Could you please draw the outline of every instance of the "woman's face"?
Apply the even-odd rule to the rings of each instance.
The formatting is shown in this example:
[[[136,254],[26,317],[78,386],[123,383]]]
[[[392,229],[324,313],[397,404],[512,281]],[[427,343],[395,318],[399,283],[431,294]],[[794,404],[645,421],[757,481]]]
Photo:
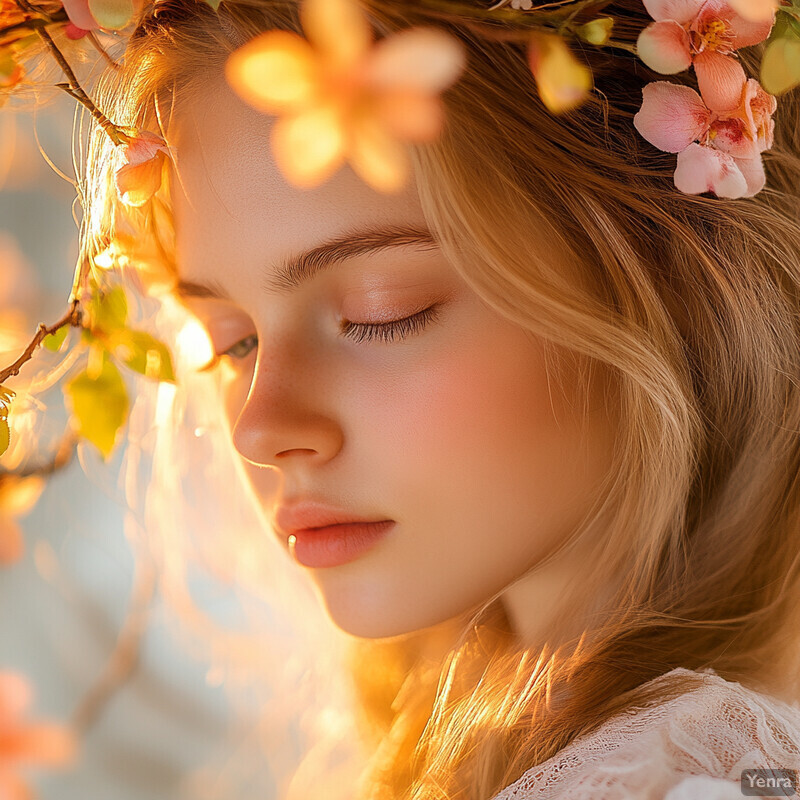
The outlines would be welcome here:
[[[180,186],[174,186],[178,255],[185,301],[207,326],[215,349],[234,371],[227,403],[234,443],[271,520],[280,507],[306,501],[326,503],[364,520],[394,520],[369,547],[340,564],[307,567],[286,544],[286,529],[273,532],[299,569],[308,573],[336,625],[359,637],[386,637],[426,628],[471,610],[536,564],[567,536],[585,512],[609,464],[610,434],[602,406],[577,379],[563,395],[549,379],[542,342],[495,312],[473,292],[426,234],[426,224],[413,183],[398,195],[377,194],[346,167],[317,189],[303,190],[287,185],[270,157],[270,119],[248,108],[218,79],[199,100],[185,100],[174,116],[169,138],[176,149]],[[291,282],[277,273],[310,249],[353,236],[334,262]],[[362,328],[415,316],[393,330]],[[192,297],[198,285],[213,288],[220,297]],[[322,262],[314,257],[299,262],[309,271]]]

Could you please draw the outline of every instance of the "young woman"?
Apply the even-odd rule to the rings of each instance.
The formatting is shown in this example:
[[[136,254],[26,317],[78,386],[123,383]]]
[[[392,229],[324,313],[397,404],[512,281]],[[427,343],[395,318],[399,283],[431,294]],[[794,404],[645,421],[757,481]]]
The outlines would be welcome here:
[[[520,46],[480,34],[459,5],[368,1],[362,6],[381,36],[411,25],[440,25],[466,47],[465,74],[443,95],[447,123],[436,142],[411,147],[414,179],[399,193],[378,193],[346,166],[317,188],[301,189],[285,181],[268,146],[272,120],[240,100],[225,78],[229,55],[264,30],[303,32],[295,2],[224,0],[217,11],[193,0],[165,0],[147,10],[127,48],[122,71],[108,71],[97,92],[99,104],[120,123],[162,132],[173,156],[169,179],[138,236],[156,241],[175,278],[174,294],[203,324],[215,351],[209,369],[225,371],[225,413],[237,457],[292,578],[312,584],[332,625],[349,635],[358,719],[371,758],[347,797],[467,800],[526,798],[739,798],[745,768],[800,769],[800,684],[797,621],[800,593],[800,210],[796,96],[782,97],[763,191],[735,200],[678,191],[672,181],[673,156],[656,151],[632,125],[646,83],[659,76],[625,53],[586,48],[598,91],[570,114],[554,115],[542,105]],[[107,244],[115,216],[111,151],[99,132],[90,153],[87,251]],[[626,23],[618,30],[632,42],[651,19],[638,0],[608,6]],[[205,500],[229,513],[223,537],[235,542],[234,503],[212,485]],[[738,55],[753,75],[755,47]],[[334,791],[323,773],[315,797]]]

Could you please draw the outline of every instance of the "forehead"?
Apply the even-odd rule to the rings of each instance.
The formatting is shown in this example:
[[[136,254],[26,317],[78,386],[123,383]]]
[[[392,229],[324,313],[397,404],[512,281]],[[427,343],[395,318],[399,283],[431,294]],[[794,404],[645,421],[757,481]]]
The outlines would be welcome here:
[[[348,230],[381,225],[426,225],[412,176],[402,192],[387,195],[372,189],[345,164],[330,179],[313,189],[300,189],[288,183],[273,160],[270,145],[272,118],[250,108],[229,88],[222,76],[211,76],[202,93],[187,95],[176,102],[167,133],[175,155],[171,176],[179,262],[184,279],[201,279],[219,275],[220,265],[230,265],[234,256],[238,265],[275,263]]]

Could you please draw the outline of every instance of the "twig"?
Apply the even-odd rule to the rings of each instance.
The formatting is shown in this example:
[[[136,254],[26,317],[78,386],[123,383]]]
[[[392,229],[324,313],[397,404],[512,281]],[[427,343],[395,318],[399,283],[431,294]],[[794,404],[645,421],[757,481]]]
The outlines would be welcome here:
[[[141,641],[146,629],[151,604],[155,594],[155,571],[152,565],[143,565],[141,560],[137,562],[129,609],[112,654],[109,658],[104,671],[79,704],[72,716],[72,724],[79,734],[85,734],[97,718],[110,698],[132,675],[138,663]]]
[[[95,104],[83,89],[69,64],[47,30],[42,27],[37,29],[38,34],[61,68],[68,80],[68,86],[66,90],[64,84],[56,84],[85,106],[116,146],[126,143],[128,138]]]
[[[81,315],[79,307],[79,300],[76,296],[71,301],[69,310],[59,321],[50,326],[40,323],[35,335],[21,356],[10,366],[0,371],[0,385],[10,377],[18,375],[22,366],[33,357],[34,352],[41,342],[47,335],[52,334],[64,325],[69,324],[76,327],[81,325]]]

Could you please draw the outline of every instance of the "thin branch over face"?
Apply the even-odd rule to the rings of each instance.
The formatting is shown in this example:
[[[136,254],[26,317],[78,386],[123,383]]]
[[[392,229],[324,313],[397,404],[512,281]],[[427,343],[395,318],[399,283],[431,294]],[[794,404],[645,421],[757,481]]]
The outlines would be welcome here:
[[[79,306],[79,299],[73,298],[69,310],[62,318],[52,325],[48,326],[43,323],[39,324],[37,331],[21,356],[10,366],[0,371],[0,384],[4,382],[10,377],[18,375],[22,366],[32,358],[38,346],[47,335],[54,334],[58,329],[67,324],[77,327],[81,327],[81,314]]]

